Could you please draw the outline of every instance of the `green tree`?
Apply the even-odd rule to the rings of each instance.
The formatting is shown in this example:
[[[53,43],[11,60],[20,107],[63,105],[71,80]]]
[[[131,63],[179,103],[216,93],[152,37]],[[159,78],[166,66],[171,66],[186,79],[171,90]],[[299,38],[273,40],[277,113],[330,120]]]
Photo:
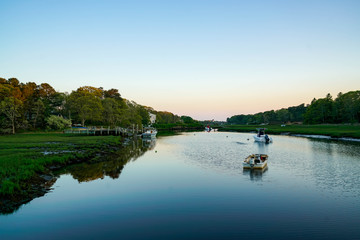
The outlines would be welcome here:
[[[89,120],[94,121],[102,120],[101,119],[103,109],[100,98],[96,97],[96,96],[89,93],[84,93],[74,92],[70,94],[69,101],[70,107],[72,111],[76,114],[81,122],[82,126],[85,126],[85,121]]]
[[[282,109],[275,111],[276,117],[277,122],[285,123],[289,121],[290,121],[290,114],[288,110],[289,109],[282,108],[284,109]]]
[[[33,128],[36,128],[37,124],[37,122],[39,118],[43,113],[45,109],[45,106],[41,99],[38,99],[33,106],[32,112],[34,113],[33,120]]]
[[[98,88],[90,86],[85,86],[78,88],[76,92],[82,95],[86,95],[89,94],[93,96],[98,98],[102,98],[103,96],[103,90],[102,88]]]
[[[51,115],[50,117],[46,119],[47,125],[50,128],[56,130],[62,130],[71,126],[71,120],[65,119],[63,117],[54,115]]]
[[[181,116],[181,120],[186,124],[189,124],[194,123],[194,119],[189,116]]]
[[[130,127],[136,125],[141,125],[142,123],[142,119],[140,115],[138,114],[137,105],[135,102],[129,102],[128,100],[127,104],[127,108],[123,110],[122,119],[121,117],[122,125],[126,127]]]
[[[13,97],[5,97],[3,101],[0,102],[0,107],[1,111],[6,117],[10,122],[12,129],[12,133],[15,134],[16,121],[17,119],[20,115],[20,111],[22,104],[22,103],[20,100]]]
[[[303,122],[304,120],[304,115],[306,111],[307,107],[306,108],[305,104],[301,104],[301,105],[290,107],[288,108],[289,116],[290,119],[288,120],[291,122]]]
[[[150,124],[150,116],[148,111],[142,106],[138,106],[137,111],[139,115],[141,118],[141,122],[143,126],[146,126]]]
[[[122,109],[121,108],[119,103],[116,99],[112,98],[104,98],[106,99],[102,100],[103,112],[103,121],[109,125],[111,126],[115,126],[119,124],[121,120]]]
[[[330,94],[329,94],[324,98],[316,100],[315,98],[314,98],[311,103],[308,107],[305,113],[304,118],[304,122],[309,124],[328,123],[333,123],[334,121],[334,102]]]
[[[34,123],[34,117],[39,115],[33,112],[37,110],[36,109],[35,105],[39,97],[38,90],[38,86],[33,82],[29,82],[25,84],[20,83],[21,94],[22,92],[21,99],[22,103],[23,101],[22,116],[22,121],[31,123],[30,122]]]
[[[44,112],[44,118],[46,118],[50,116],[52,114],[54,114],[54,107],[53,103],[56,92],[50,84],[46,83],[43,83],[38,86],[39,97],[42,101],[45,107]],[[45,120],[43,123],[45,124]]]
[[[174,113],[163,111],[159,111],[161,112],[156,112],[156,116],[157,122],[158,124],[162,124],[175,123],[180,122],[180,120],[181,120],[179,116],[172,114]]]
[[[122,100],[121,96],[117,89],[111,89],[109,90],[104,90],[103,92],[104,98],[112,98],[120,100]]]
[[[334,105],[335,105],[336,117],[337,122],[342,123],[351,123],[360,122],[360,91],[353,91],[343,94],[341,92],[339,93]]]

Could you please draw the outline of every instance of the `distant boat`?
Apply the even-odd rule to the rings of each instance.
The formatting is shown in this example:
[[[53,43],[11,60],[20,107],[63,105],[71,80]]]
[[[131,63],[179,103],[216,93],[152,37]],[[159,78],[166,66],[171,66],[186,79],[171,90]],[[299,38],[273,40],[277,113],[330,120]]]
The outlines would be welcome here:
[[[255,141],[260,142],[268,143],[272,142],[272,138],[270,137],[266,134],[265,133],[266,128],[257,128],[258,132],[257,135],[253,136]]]
[[[210,132],[212,129],[209,125],[205,127],[205,131]]]
[[[266,167],[267,165],[267,163],[268,155],[264,154],[251,154],[253,155],[249,155],[244,161],[243,164],[243,168],[246,169],[262,169]]]
[[[145,138],[155,138],[157,133],[157,130],[154,128],[148,128],[150,129],[146,129],[146,131],[142,133],[142,137]]]

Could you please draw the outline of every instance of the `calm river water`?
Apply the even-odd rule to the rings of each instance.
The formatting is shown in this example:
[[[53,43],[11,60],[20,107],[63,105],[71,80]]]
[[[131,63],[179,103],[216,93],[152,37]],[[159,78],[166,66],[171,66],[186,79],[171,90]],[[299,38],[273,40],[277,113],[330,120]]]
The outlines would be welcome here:
[[[260,144],[253,141],[252,134],[241,133],[203,132],[196,132],[167,137],[160,137],[154,142],[129,142],[121,157],[96,164],[84,164],[70,167],[61,172],[51,192],[40,198],[35,199],[12,214],[0,216],[0,239],[182,239],[360,239],[360,143],[323,140],[284,136],[273,136],[273,144]],[[253,153],[265,153],[269,155],[268,168],[264,171],[244,171],[241,164],[244,158]]]

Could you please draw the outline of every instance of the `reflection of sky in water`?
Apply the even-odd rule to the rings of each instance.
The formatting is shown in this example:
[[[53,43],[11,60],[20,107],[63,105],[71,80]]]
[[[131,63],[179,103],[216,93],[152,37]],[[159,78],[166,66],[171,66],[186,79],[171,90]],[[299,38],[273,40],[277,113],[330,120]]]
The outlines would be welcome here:
[[[330,141],[322,141],[284,136],[273,136],[274,143],[268,145],[253,143],[252,134],[195,132],[176,136],[158,138],[155,145],[137,159],[126,164],[117,180],[107,177],[89,182],[79,182],[68,175],[62,175],[54,185],[54,191],[25,205],[17,212],[8,216],[0,216],[0,238],[14,237],[20,239],[29,236],[54,239],[101,238],[147,239],[292,239],[350,239],[360,235],[359,224],[360,210],[358,203],[359,195],[360,146],[355,144]],[[269,154],[268,170],[260,171],[243,171],[241,163],[246,156],[256,152]],[[250,231],[255,223],[264,223],[260,231]]]

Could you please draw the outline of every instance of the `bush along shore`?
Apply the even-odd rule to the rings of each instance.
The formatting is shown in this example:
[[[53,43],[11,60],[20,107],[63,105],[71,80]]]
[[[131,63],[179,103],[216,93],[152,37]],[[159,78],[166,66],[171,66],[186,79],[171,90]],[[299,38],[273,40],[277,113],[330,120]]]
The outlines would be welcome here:
[[[219,128],[219,131],[247,132],[256,131],[256,128],[267,128],[266,132],[270,134],[295,135],[322,135],[337,139],[344,138],[351,138],[360,139],[360,124],[332,124],[310,125],[295,124],[293,125],[283,125],[277,124],[279,125],[226,125]]]
[[[122,147],[122,138],[113,136],[85,136],[71,135],[59,133],[29,133],[27,134],[21,134],[5,136],[0,136],[0,214],[11,213],[23,204],[43,195],[48,192],[55,181],[54,172],[64,167],[76,163],[101,160],[105,156],[117,151]]]

